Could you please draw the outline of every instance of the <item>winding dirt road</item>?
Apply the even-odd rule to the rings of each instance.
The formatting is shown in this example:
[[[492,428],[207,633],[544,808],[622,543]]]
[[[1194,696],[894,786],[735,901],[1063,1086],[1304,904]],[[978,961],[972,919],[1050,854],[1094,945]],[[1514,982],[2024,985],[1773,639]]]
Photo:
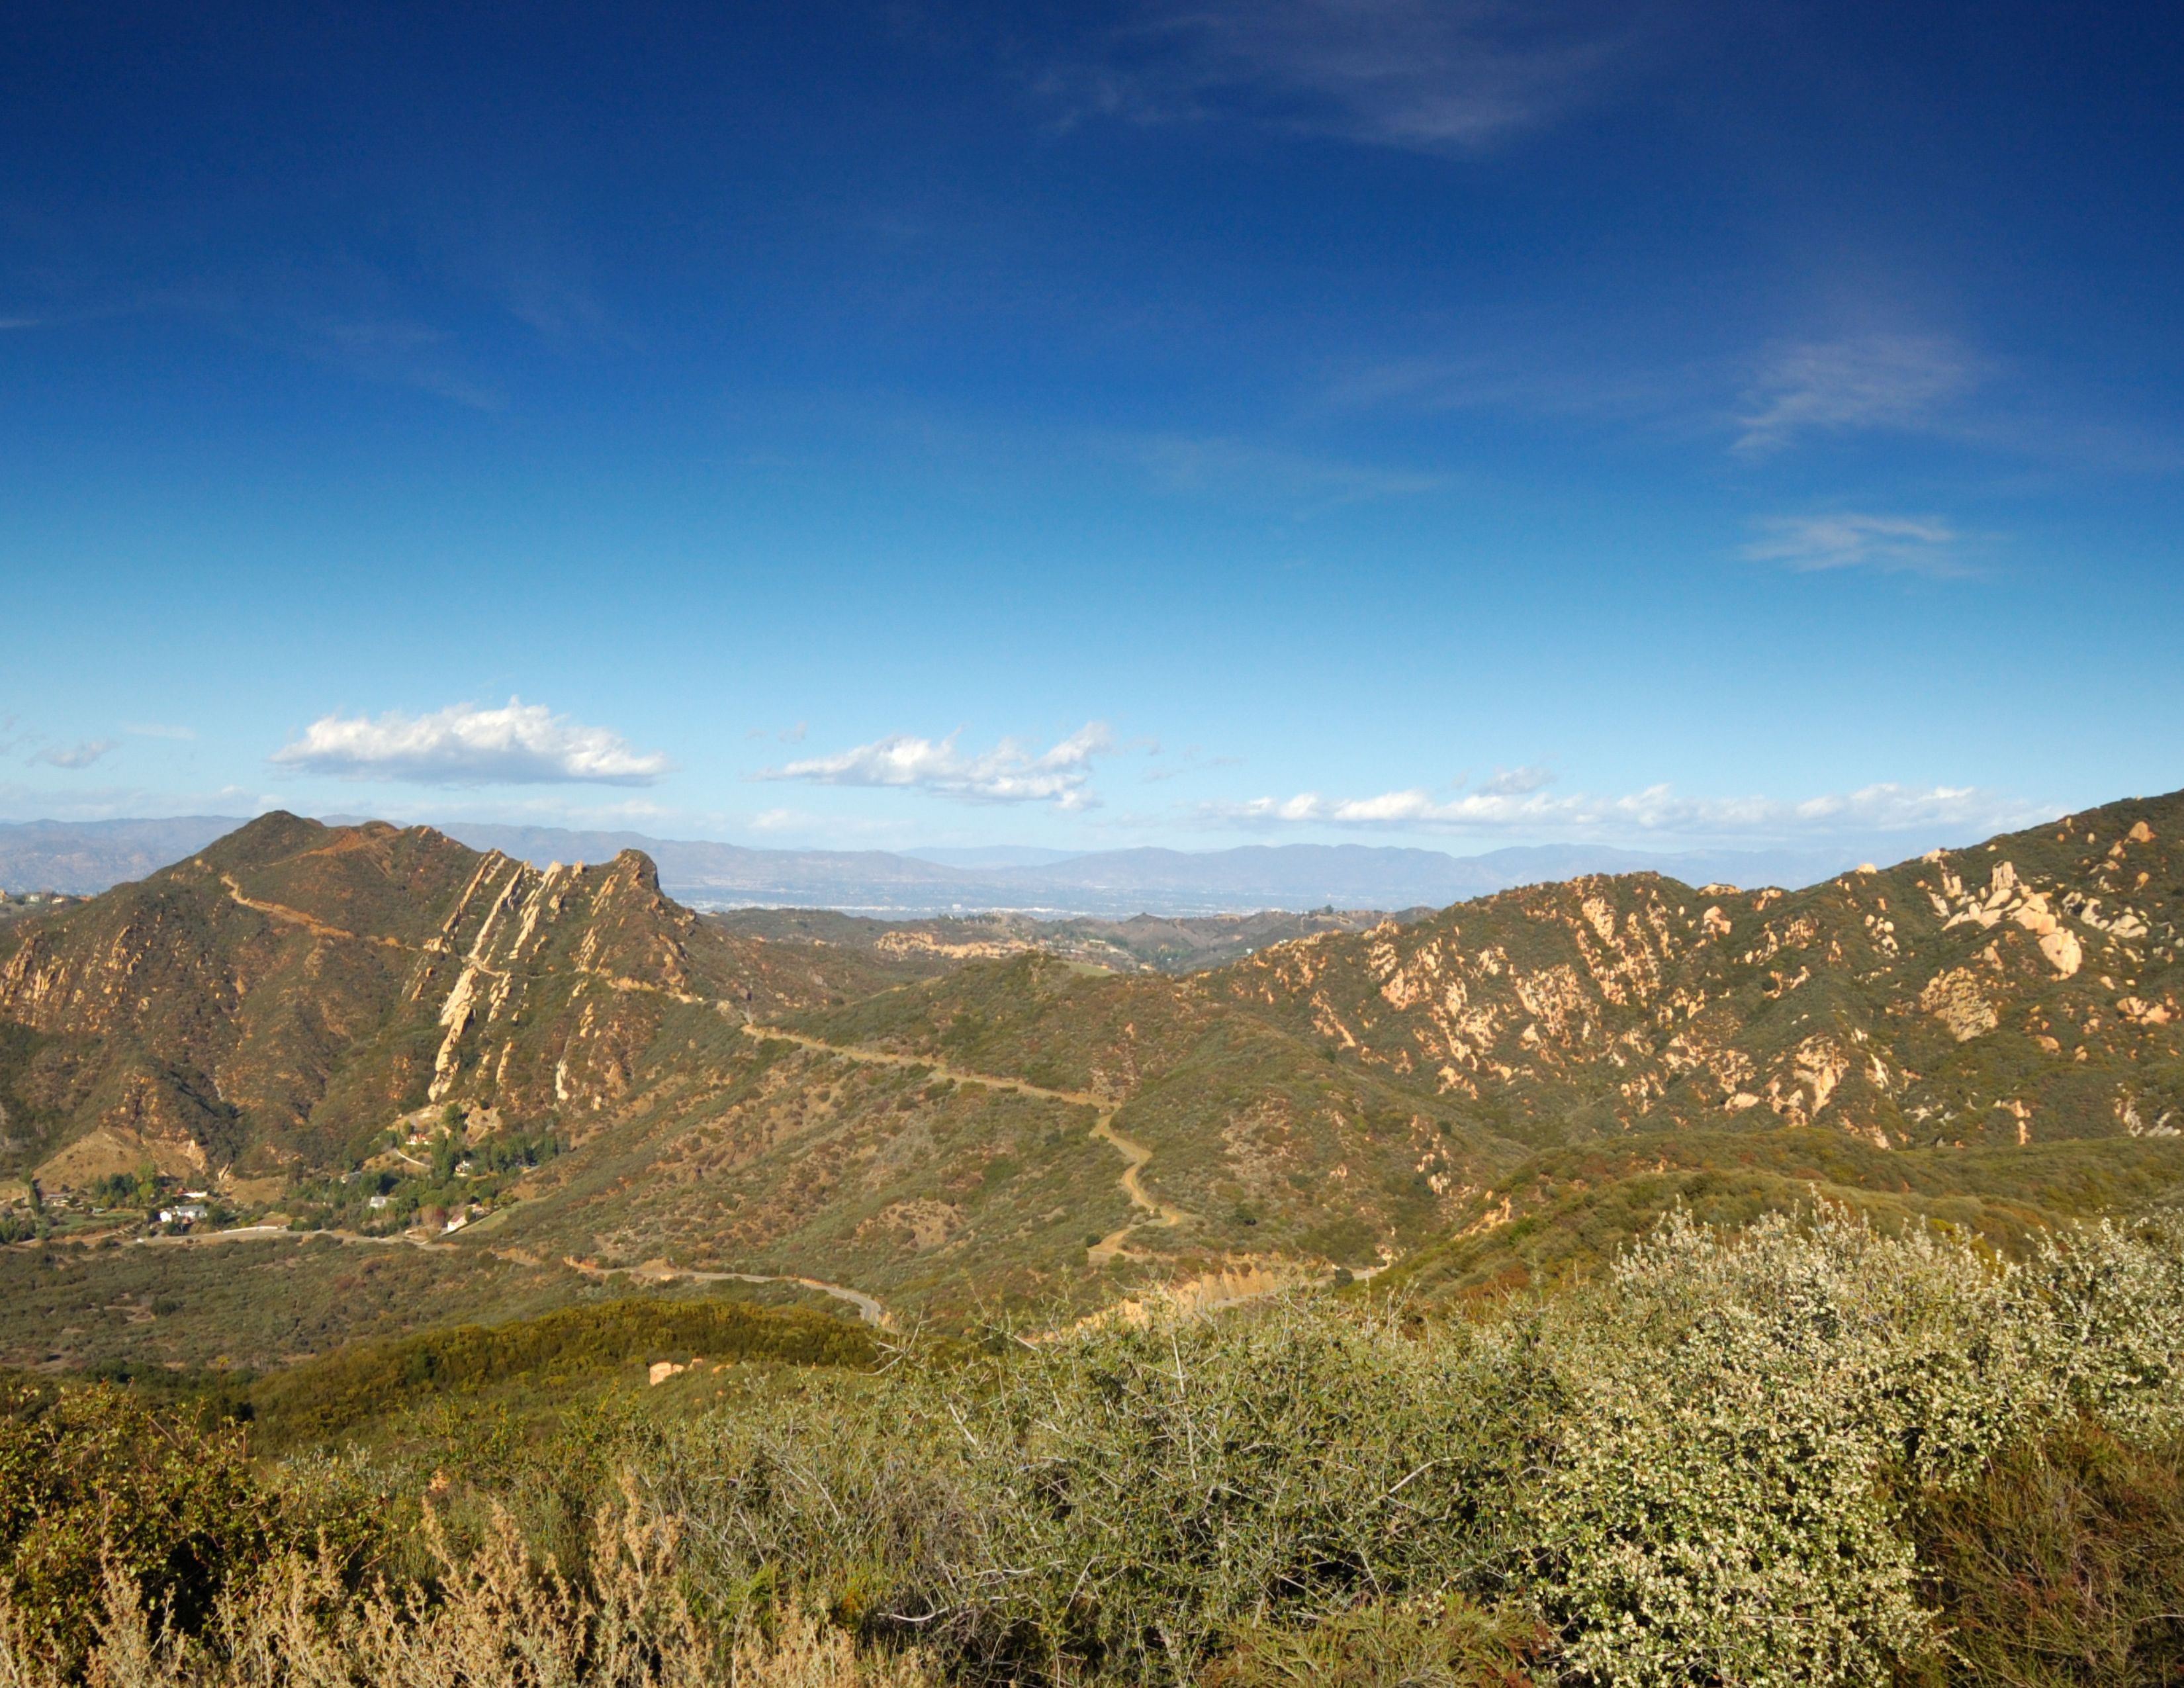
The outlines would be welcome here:
[[[881,1302],[866,1293],[822,1280],[799,1276],[677,1268],[664,1262],[649,1262],[638,1267],[604,1267],[566,1257],[562,1263],[583,1275],[598,1279],[623,1274],[649,1284],[682,1281],[700,1283],[737,1282],[754,1284],[789,1284],[833,1297],[854,1306],[862,1321],[878,1329],[892,1329],[893,1320]]]
[[[1140,1173],[1152,1156],[1151,1148],[1117,1131],[1112,1123],[1122,1103],[1095,1093],[1050,1089],[1016,1078],[967,1071],[932,1058],[833,1044],[803,1034],[746,1022],[741,1028],[745,1034],[759,1040],[772,1039],[860,1062],[901,1067],[918,1067],[960,1084],[973,1084],[1094,1110],[1097,1117],[1088,1134],[1115,1149],[1126,1162],[1117,1183],[1134,1209],[1146,1217],[1132,1221],[1101,1239],[1087,1251],[1090,1263],[1097,1267],[1126,1252],[1126,1243],[1132,1232],[1149,1225],[1177,1226],[1191,1217],[1185,1211],[1161,1201],[1145,1189]]]
[[[643,1282],[740,1282],[754,1284],[790,1284],[843,1301],[855,1307],[861,1319],[876,1328],[892,1329],[892,1318],[878,1299],[853,1288],[802,1276],[683,1269],[660,1261],[627,1267],[608,1267],[566,1257],[560,1264],[583,1276],[599,1279],[624,1274]],[[308,1232],[292,1232],[287,1225],[254,1224],[214,1231],[135,1238],[125,1246],[200,1247],[242,1241],[286,1239],[299,1242],[315,1237],[328,1237],[345,1245],[408,1246],[431,1252],[465,1253],[464,1245],[408,1231],[376,1235],[332,1229]],[[534,1267],[543,1262],[519,1251],[488,1251],[502,1257]]]
[[[924,1070],[956,1083],[980,1085],[1092,1110],[1096,1117],[1087,1134],[1114,1149],[1125,1162],[1117,1183],[1137,1217],[1088,1248],[1088,1262],[1096,1267],[1128,1254],[1131,1234],[1149,1226],[1178,1227],[1191,1217],[1186,1211],[1160,1201],[1145,1189],[1141,1174],[1153,1155],[1150,1147],[1117,1131],[1112,1123],[1121,1102],[1093,1092],[1056,1089],[1007,1076],[973,1072],[926,1057],[839,1045],[780,1028],[744,1022],[740,1029],[755,1040],[773,1039],[855,1062]],[[645,1282],[790,1284],[850,1303],[864,1322],[878,1329],[892,1329],[893,1318],[877,1297],[850,1287],[802,1276],[678,1268],[663,1262],[610,1268],[566,1257],[560,1263],[585,1276],[602,1279],[619,1275]],[[137,1245],[195,1245],[282,1236],[330,1235],[345,1245],[408,1245],[426,1250],[456,1251],[460,1245],[407,1233],[376,1236],[339,1231],[293,1234],[284,1227],[248,1226],[226,1231],[136,1240]],[[294,912],[248,903],[277,916]]]

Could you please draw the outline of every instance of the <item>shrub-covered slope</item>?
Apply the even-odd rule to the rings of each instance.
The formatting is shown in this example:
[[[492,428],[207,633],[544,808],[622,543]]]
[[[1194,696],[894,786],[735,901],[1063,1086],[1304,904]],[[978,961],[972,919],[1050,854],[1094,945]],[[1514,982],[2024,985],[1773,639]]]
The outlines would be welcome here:
[[[2124,1184],[2140,1195],[2173,1178],[2184,1105],[2184,983],[2176,967],[2184,798],[2120,804],[1980,846],[1844,877],[1798,894],[1686,887],[1652,876],[1587,879],[1505,893],[1409,923],[1283,944],[1224,969],[1177,981],[1086,975],[1042,956],[967,967],[944,980],[792,1021],[809,1035],[1114,1096],[1117,1128],[1151,1148],[1145,1184],[1195,1217],[1193,1228],[1147,1243],[1194,1241],[1204,1251],[1295,1250],[1354,1265],[1498,1213],[1526,1155],[1626,1141],[1633,1163],[1729,1172],[1752,1158],[1738,1139],[1808,1127],[1869,1149],[1852,1184],[1893,1189],[1910,1173],[1903,1150],[1930,1150],[1980,1187],[1957,1192],[2052,1214],[2086,1206],[2036,1171],[2103,1159],[2004,1153],[2091,1138],[2135,1142]],[[1801,1152],[1751,1171],[1785,1187],[1810,1184]],[[1949,1162],[1945,1151],[1996,1150]]]
[[[2184,795],[2119,804],[1980,845],[1838,879],[1798,893],[1689,888],[1651,876],[1585,879],[1513,891],[1364,937],[1281,946],[1224,972],[1214,987],[1230,1000],[1339,1045],[1346,1056],[1476,1106],[1503,1133],[1541,1146],[1616,1129],[1730,1121],[1828,1124],[1886,1147],[2171,1132],[2184,1122],[2184,977],[2177,970],[2178,920],[2184,904]]]

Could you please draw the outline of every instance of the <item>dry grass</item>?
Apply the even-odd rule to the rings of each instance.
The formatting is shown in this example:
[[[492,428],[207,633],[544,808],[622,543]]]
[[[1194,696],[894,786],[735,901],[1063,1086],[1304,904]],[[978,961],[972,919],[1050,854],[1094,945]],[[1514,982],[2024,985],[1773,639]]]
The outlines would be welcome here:
[[[0,1688],[920,1688],[932,1680],[916,1655],[867,1652],[805,1609],[792,1605],[724,1641],[695,1618],[680,1588],[675,1528],[627,1500],[603,1512],[592,1540],[588,1574],[578,1579],[535,1557],[504,1512],[473,1555],[458,1556],[429,1514],[426,1529],[441,1574],[433,1586],[375,1585],[359,1596],[346,1588],[332,1559],[284,1556],[242,1590],[228,1594],[200,1636],[187,1638],[144,1603],[132,1579],[110,1566],[104,1579],[95,1644],[82,1658],[61,1657],[31,1643],[14,1611],[0,1601]]]

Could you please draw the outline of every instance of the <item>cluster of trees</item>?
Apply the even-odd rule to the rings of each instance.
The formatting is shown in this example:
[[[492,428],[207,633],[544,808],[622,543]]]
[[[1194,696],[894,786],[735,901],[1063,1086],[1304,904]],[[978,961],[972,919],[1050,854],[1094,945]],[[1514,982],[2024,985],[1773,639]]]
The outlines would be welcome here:
[[[398,1162],[301,1185],[291,1197],[292,1229],[343,1228],[376,1235],[425,1223],[437,1228],[473,1204],[489,1207],[517,1177],[558,1155],[561,1145],[550,1129],[501,1132],[477,1144],[465,1142],[462,1111],[450,1104],[437,1133],[425,1144],[413,1144],[398,1133],[390,1133],[381,1146],[397,1152]]]
[[[159,1173],[154,1167],[147,1163],[132,1173],[109,1173],[93,1179],[86,1194],[96,1207],[153,1210],[170,1193],[179,1188],[176,1181]]]

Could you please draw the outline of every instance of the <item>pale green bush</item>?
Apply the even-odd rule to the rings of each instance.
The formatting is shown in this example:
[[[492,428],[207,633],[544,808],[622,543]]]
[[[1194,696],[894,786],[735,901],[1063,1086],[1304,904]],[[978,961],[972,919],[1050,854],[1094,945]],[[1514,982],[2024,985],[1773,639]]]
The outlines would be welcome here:
[[[1590,1678],[1636,1688],[1712,1679],[1741,1683],[1873,1681],[1927,1641],[1930,1624],[1914,1596],[1914,1553],[1897,1529],[1884,1476],[1943,1480],[1975,1468],[2039,1405],[2040,1384],[2006,1317],[2012,1295],[2008,1275],[1928,1238],[1884,1239],[1853,1223],[1826,1219],[1807,1229],[1772,1219],[1730,1240],[1679,1218],[1621,1263],[1608,1284],[1577,1309],[1564,1362],[1572,1376],[1572,1407],[1537,1506],[1544,1601],[1565,1639],[1568,1667]]]
[[[1622,1262],[1604,1285],[1566,1304],[1568,1334],[1559,1346],[1570,1405],[1536,1503],[1541,1600],[1565,1639],[1565,1666],[1586,1678],[1634,1688],[1698,1681],[1813,1683],[1876,1682],[1935,1641],[1934,1624],[1916,1597],[1914,1552],[1901,1523],[1903,1498],[1973,1477],[2002,1448],[2070,1412],[2086,1412],[2126,1434],[2164,1433],[2177,1424],[2179,1362],[2184,1353],[2184,1232],[2173,1223],[2101,1228],[2051,1241],[2029,1267],[2013,1267],[1925,1233],[1886,1238],[1849,1219],[1825,1216],[1808,1223],[1778,1216],[1727,1238],[1677,1217]]]
[[[906,1368],[872,1391],[717,1418],[677,1435],[654,1472],[657,1501],[683,1518],[712,1597],[728,1605],[786,1581],[853,1622],[914,1630],[976,1672],[1183,1681],[1241,1632],[1303,1634],[1363,1607],[1460,1595],[1536,1609],[1552,1630],[1562,1672],[1605,1685],[1875,1683],[1935,1643],[1903,1507],[1977,1475],[1999,1450],[2077,1412],[2138,1435],[2177,1423],[2184,1339],[2184,1232],[2172,1223],[2105,1228],[2059,1240],[2021,1268],[1935,1234],[1885,1235],[1825,1214],[1769,1220],[1731,1236],[1674,1218],[1599,1284],[1473,1323],[1418,1327],[1312,1301],[1150,1327],[1084,1331],[951,1374]]]
[[[2152,1441],[2184,1430],[2184,1216],[2170,1211],[2126,1223],[2110,1221],[2046,1240],[2029,1265],[2014,1275],[2020,1291],[2014,1320],[2043,1341],[2043,1363],[2067,1403],[2120,1434]]]

